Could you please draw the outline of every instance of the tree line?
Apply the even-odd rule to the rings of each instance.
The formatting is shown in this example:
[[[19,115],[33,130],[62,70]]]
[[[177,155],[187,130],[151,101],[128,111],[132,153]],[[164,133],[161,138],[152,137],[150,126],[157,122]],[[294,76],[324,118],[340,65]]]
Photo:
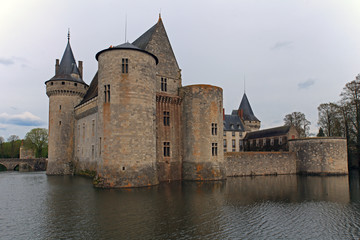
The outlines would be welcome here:
[[[41,128],[36,128],[31,130],[26,134],[25,138],[21,140],[18,136],[12,135],[6,140],[0,135],[0,158],[20,158],[20,149],[21,143],[27,149],[31,149],[35,152],[35,157],[40,158],[46,158],[48,155],[48,133],[47,129]]]
[[[359,130],[360,126],[360,74],[358,74],[353,81],[347,83],[341,92],[339,101],[335,102],[323,103],[319,105],[318,110],[319,117],[318,120],[318,124],[320,127],[319,131],[318,136],[334,136],[343,137],[347,139],[348,149],[349,154],[355,155],[358,159],[360,155],[360,134]]]

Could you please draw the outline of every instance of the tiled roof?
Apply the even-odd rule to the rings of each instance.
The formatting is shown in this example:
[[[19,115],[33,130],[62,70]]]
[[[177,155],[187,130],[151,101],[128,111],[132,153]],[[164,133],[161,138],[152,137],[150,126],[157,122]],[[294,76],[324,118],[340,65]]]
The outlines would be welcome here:
[[[290,126],[280,126],[282,127],[278,127],[267,129],[256,131],[251,132],[247,133],[244,139],[246,140],[253,139],[261,138],[272,137],[278,136],[285,135],[289,132],[290,128]]]
[[[244,94],[242,100],[238,109],[243,111],[243,119],[249,121],[259,121],[255,115],[254,114],[251,107],[248,99],[245,93]]]
[[[224,131],[239,131],[244,132],[244,127],[242,122],[239,116],[237,115],[225,115],[224,126]]]
[[[61,60],[60,64],[59,69],[54,77],[49,80],[67,80],[86,84],[85,83],[82,79],[73,54],[70,44],[70,41],[68,41],[67,45]]]
[[[88,90],[83,99],[80,103],[79,105],[80,105],[98,96],[98,72],[96,72],[95,76],[94,76],[92,81],[91,82]]]

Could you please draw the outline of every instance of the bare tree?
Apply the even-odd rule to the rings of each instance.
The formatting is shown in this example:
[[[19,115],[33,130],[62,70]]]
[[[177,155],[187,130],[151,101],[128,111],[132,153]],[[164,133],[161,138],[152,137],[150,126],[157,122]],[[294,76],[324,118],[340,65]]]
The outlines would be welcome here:
[[[327,136],[345,136],[344,129],[342,122],[342,117],[337,104],[333,103],[323,103],[325,104],[320,104],[318,108],[318,125],[324,130],[324,134]]]
[[[304,113],[298,112],[294,112],[290,114],[287,114],[284,119],[284,124],[288,126],[294,126],[295,128],[298,132],[300,136],[301,137],[305,137],[309,135],[309,133],[311,122],[307,120]]]

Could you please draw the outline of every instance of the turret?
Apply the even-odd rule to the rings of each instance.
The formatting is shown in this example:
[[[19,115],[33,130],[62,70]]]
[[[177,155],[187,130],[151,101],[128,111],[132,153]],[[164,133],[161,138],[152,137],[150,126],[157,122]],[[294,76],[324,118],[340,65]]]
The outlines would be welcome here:
[[[77,66],[70,44],[70,38],[68,35],[68,42],[61,60],[60,64],[58,59],[56,60],[55,69],[55,76],[45,82],[46,88],[46,93],[49,98],[49,141],[48,158],[47,175],[61,175],[72,174],[72,162],[74,154],[74,107],[78,104],[84,96],[88,88],[88,86],[82,79],[81,73]]]
[[[209,85],[191,85],[180,88],[180,94],[183,99],[182,110],[183,136],[183,180],[220,180],[226,178],[226,173],[224,161],[223,146],[223,92],[221,88]]]
[[[98,61],[98,127],[99,137],[98,142],[100,150],[97,175],[94,181],[96,187],[111,188],[135,187],[148,186],[158,184],[158,176],[156,166],[156,126],[155,122],[156,114],[156,67],[158,60],[154,55],[129,43],[126,43],[121,45],[108,48],[97,53],[96,58]]]
[[[245,131],[249,132],[250,131],[255,131],[259,129],[260,127],[261,122],[260,121],[254,114],[251,107],[248,99],[246,95],[246,93],[244,93],[242,100],[239,107],[237,111],[237,113],[242,121],[243,121],[245,129]]]

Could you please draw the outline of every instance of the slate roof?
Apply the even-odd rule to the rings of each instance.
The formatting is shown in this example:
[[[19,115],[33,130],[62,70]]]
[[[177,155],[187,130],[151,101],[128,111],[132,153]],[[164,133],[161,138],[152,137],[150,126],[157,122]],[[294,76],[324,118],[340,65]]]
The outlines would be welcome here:
[[[54,77],[49,80],[67,80],[81,83],[86,84],[82,79],[73,54],[70,44],[70,43],[69,39],[65,50],[60,63],[59,69],[55,75]]]
[[[290,126],[280,126],[282,127],[278,127],[267,129],[257,131],[249,132],[246,135],[244,139],[246,140],[253,139],[271,137],[286,135],[289,132],[290,128]]]
[[[244,94],[241,103],[240,102],[239,110],[242,110],[243,112],[243,119],[249,121],[259,121],[255,115],[254,114],[251,107],[248,99],[245,93]],[[233,112],[232,115],[234,112],[233,110]]]
[[[83,99],[80,103],[79,105],[80,105],[98,96],[98,72],[96,72],[95,76],[94,76],[92,81],[91,82],[88,90],[85,95]]]
[[[156,30],[158,23],[159,25],[159,20],[158,22],[143,34],[132,43],[134,45],[144,50],[145,50],[153,35]]]
[[[244,127],[242,122],[239,116],[237,115],[225,115],[224,126],[224,131],[239,131],[244,132]],[[232,124],[234,128],[231,128],[231,126]]]
[[[157,65],[158,63],[158,58],[153,54],[134,45],[128,42],[112,47],[110,47],[101,51],[96,54],[96,60],[98,60],[99,55],[104,52],[107,51],[122,49],[129,49],[139,51],[146,53],[150,55],[155,59]]]

